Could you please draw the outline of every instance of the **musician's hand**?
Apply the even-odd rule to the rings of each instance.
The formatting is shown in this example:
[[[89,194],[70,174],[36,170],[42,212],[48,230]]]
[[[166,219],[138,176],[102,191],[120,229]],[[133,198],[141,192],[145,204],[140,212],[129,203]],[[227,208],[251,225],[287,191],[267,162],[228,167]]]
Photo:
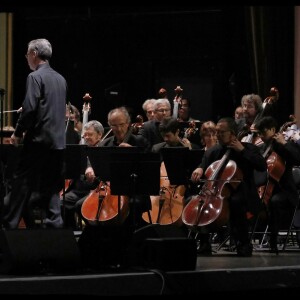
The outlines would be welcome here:
[[[273,137],[274,140],[278,143],[283,144],[283,145],[287,143],[287,141],[285,139],[284,135],[281,133],[276,133]]]
[[[228,146],[230,148],[238,152],[242,151],[244,148],[243,144],[236,138],[234,138],[230,143]]]
[[[119,144],[119,147],[131,147],[133,146],[127,143],[122,142],[124,143]]]
[[[252,124],[250,127],[250,131],[253,133],[257,133],[259,131],[255,128],[255,124]]]
[[[85,176],[87,181],[91,183],[94,181],[96,177],[94,171],[92,167],[88,167],[85,172]]]
[[[191,142],[186,138],[182,138],[181,142],[184,147],[189,147],[187,148],[192,149]]]
[[[193,172],[191,176],[191,181],[195,183],[199,181],[203,174],[203,169],[201,168],[196,168]]]

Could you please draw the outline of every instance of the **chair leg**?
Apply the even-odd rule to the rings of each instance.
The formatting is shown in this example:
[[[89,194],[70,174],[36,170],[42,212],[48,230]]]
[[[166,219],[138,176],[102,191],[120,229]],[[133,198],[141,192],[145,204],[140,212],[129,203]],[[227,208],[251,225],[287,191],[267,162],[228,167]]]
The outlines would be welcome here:
[[[295,215],[296,217],[296,213],[298,208],[297,206],[294,211],[292,219],[288,229],[284,243],[282,249],[283,252],[286,248],[289,237],[290,234],[293,226]]]

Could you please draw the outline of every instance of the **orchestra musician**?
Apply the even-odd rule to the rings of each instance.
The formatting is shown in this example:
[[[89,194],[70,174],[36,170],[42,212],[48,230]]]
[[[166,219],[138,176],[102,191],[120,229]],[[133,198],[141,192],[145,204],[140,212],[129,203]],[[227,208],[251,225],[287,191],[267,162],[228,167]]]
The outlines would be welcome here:
[[[81,128],[82,124],[80,120],[80,113],[78,109],[73,105],[70,104],[66,104],[66,144],[79,144],[79,143],[81,139]]]
[[[113,135],[105,139],[100,143],[99,147],[139,147],[143,151],[148,151],[149,147],[148,141],[142,136],[138,134],[134,134],[131,125],[131,119],[127,109],[123,106],[112,109],[109,113],[107,117],[109,125],[112,131]],[[124,223],[127,227],[128,226],[136,228],[144,225],[144,221],[142,219],[142,214],[147,211],[151,209],[151,202],[149,196],[139,195],[135,195],[135,199],[132,199],[131,195],[126,195],[130,197],[129,206],[129,214],[127,218]]]
[[[230,233],[236,244],[237,254],[240,256],[252,256],[252,245],[249,239],[248,230],[248,223],[246,214],[248,210],[257,212],[260,207],[260,200],[257,189],[254,182],[254,170],[265,171],[267,167],[266,161],[261,154],[258,147],[250,143],[240,142],[237,138],[237,124],[233,118],[222,118],[217,122],[216,131],[218,143],[205,152],[201,163],[192,173],[191,180],[195,183],[199,182],[211,164],[221,159],[224,155],[230,149],[228,160],[233,160],[242,173],[243,179],[238,185],[236,189],[232,190],[228,199],[229,209],[229,225]],[[200,246],[198,253],[204,255],[211,255],[211,247],[209,237],[209,233],[205,228],[200,228]]]
[[[271,91],[274,95],[268,97],[262,102],[260,95],[252,93],[253,94],[247,94],[241,97],[241,105],[243,109],[243,118],[236,119],[238,126],[238,138],[243,141],[250,142],[258,146],[262,145],[262,140],[258,137],[254,129],[254,125],[256,121],[260,118],[264,116],[275,115],[276,113],[276,103],[278,96],[278,91],[276,88],[272,88]]]
[[[199,149],[198,145],[192,143],[186,138],[181,139],[179,136],[180,128],[179,121],[176,119],[172,117],[166,117],[160,122],[159,127],[159,131],[162,136],[164,140],[164,142],[158,143],[153,145],[152,148],[152,152],[156,153],[160,153],[160,149],[166,147],[187,147],[190,149]]]
[[[291,140],[286,141],[282,132],[277,131],[278,127],[277,122],[272,116],[267,116],[262,118],[254,126],[264,143],[262,150],[265,151],[265,158],[270,160],[268,165],[271,188],[269,192],[268,198],[263,198],[269,217],[269,222],[270,238],[269,243],[271,252],[278,254],[278,234],[283,217],[286,212],[294,211],[295,207],[299,201],[297,189],[292,172],[293,166],[300,166],[300,147],[298,144]],[[283,160],[284,164],[280,163],[280,158]]]
[[[156,99],[148,99],[142,104],[142,108],[146,116],[148,121],[153,120],[155,117],[154,106]]]
[[[149,144],[149,148],[146,150],[150,152],[153,145],[164,141],[159,131],[159,125],[161,121],[165,118],[170,116],[171,114],[171,105],[168,99],[164,98],[160,98],[155,101],[154,106],[154,119],[149,121],[144,122],[143,126],[139,131],[138,135],[140,135],[146,139]]]
[[[92,190],[96,188],[99,183],[96,178],[95,173],[91,164],[88,157],[87,158],[85,173],[81,175],[77,178],[72,179],[70,186],[66,190],[64,196],[65,197],[61,196],[61,209],[63,210],[64,222],[64,226],[67,228],[71,228],[74,230],[78,230],[81,226],[80,221],[82,220],[81,213],[81,206],[83,202],[90,192]],[[101,139],[104,133],[104,129],[102,124],[96,120],[92,120],[83,125],[83,137],[85,144],[89,147],[97,147],[100,145]]]

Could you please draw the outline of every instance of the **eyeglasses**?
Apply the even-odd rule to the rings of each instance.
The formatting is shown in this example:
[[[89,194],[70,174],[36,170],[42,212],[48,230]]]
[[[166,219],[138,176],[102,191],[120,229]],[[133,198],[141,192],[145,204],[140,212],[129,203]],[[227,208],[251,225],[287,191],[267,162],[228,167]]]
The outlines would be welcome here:
[[[25,54],[26,60],[31,52],[32,53],[31,49],[30,51],[29,51]]]
[[[154,113],[154,110],[150,110],[146,111],[147,114],[151,114]]]
[[[169,109],[156,109],[156,112],[165,113],[163,112],[168,112],[171,110]]]

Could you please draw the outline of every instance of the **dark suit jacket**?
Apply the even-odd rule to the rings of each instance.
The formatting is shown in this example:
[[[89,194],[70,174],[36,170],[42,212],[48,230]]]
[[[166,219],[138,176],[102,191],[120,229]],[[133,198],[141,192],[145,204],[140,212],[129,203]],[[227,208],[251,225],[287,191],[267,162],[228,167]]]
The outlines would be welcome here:
[[[64,149],[66,144],[65,129],[65,117],[67,90],[67,84],[63,76],[52,69],[48,63],[45,63],[38,66],[36,70],[30,73],[27,78],[25,99],[22,104],[22,111],[17,122],[15,132],[15,136],[20,137],[25,133],[24,144],[31,143],[36,143],[41,144],[51,149]]]

